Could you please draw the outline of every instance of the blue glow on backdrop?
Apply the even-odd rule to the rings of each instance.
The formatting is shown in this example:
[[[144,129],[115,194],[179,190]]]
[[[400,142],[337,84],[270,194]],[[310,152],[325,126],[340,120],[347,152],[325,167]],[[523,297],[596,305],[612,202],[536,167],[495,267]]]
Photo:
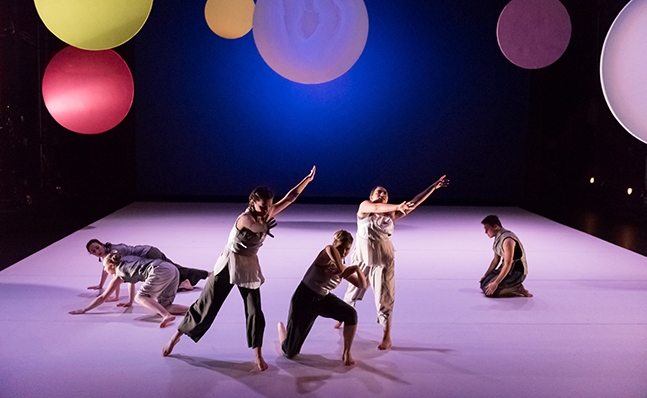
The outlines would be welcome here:
[[[349,198],[366,197],[372,187],[380,183],[390,189],[392,197],[412,197],[445,172],[452,180],[452,186],[443,193],[443,199],[461,202],[512,200],[520,189],[528,107],[528,73],[509,63],[499,51],[496,36],[496,21],[507,1],[469,2],[415,0],[400,2],[367,2],[370,35],[363,53],[351,70],[334,81],[318,85],[304,85],[292,82],[273,72],[260,57],[250,34],[233,41],[214,36],[203,19],[204,2],[156,2],[147,23],[136,38],[135,95],[137,128],[138,192],[144,195],[183,196],[246,196],[255,185],[266,184],[282,194],[302,178],[315,163],[319,169],[314,183],[309,186],[304,196]]]

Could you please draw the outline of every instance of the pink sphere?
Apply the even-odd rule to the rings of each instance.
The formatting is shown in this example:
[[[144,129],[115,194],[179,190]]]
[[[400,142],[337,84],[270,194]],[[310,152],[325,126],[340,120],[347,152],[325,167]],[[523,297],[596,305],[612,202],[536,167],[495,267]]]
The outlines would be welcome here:
[[[571,26],[570,17],[566,9],[559,0],[512,0],[504,9],[500,15],[497,27],[497,36],[500,48],[503,53],[513,64],[526,69],[536,69],[548,66],[558,60],[564,53],[570,41],[571,33]]]
[[[75,47],[66,47],[53,57],[45,71],[42,84],[43,99],[50,114],[62,126],[72,131],[83,134],[98,134],[111,129],[121,122],[129,112],[134,96],[134,84],[131,72],[123,59],[114,50],[94,51],[81,50]]]

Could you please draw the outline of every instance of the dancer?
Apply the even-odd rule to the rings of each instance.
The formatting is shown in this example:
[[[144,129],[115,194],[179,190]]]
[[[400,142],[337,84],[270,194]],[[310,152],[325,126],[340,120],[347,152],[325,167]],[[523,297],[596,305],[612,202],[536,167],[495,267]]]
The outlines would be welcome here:
[[[175,265],[180,273],[180,283],[178,287],[178,291],[187,290],[192,290],[200,280],[205,279],[209,276],[209,272],[204,270],[187,268],[175,263],[156,247],[148,245],[144,245],[130,246],[122,243],[120,244],[103,243],[96,239],[91,239],[86,245],[87,252],[97,257],[101,260],[109,253],[116,251],[120,253],[122,257],[129,256],[135,256],[150,259],[160,259]],[[108,275],[103,269],[99,285],[88,286],[89,290],[101,290]],[[115,300],[119,300],[119,291],[117,288]]]
[[[120,307],[130,307],[134,301],[158,314],[163,317],[160,325],[161,329],[174,321],[176,315],[185,315],[189,307],[172,303],[175,297],[179,280],[179,272],[173,264],[159,259],[149,259],[133,256],[122,256],[116,250],[106,256],[103,261],[104,268],[107,273],[114,276],[103,293],[98,296],[86,308],[68,312],[72,314],[83,314],[102,304],[115,288],[123,282],[130,282],[130,302],[116,304]],[[144,282],[135,296],[134,285],[138,282]]]
[[[487,297],[534,297],[524,287],[522,283],[525,279],[527,275],[528,269],[526,260],[525,251],[518,237],[512,232],[503,228],[498,216],[494,215],[489,215],[482,220],[485,233],[490,238],[494,238],[493,247],[494,257],[484,275],[479,282],[482,290]]]
[[[273,203],[273,193],[266,187],[258,187],[250,194],[248,207],[236,220],[230,233],[227,245],[215,264],[214,270],[197,301],[193,304],[175,333],[162,351],[164,356],[170,355],[184,333],[197,343],[211,326],[218,312],[234,285],[238,287],[244,302],[247,328],[247,345],[254,350],[256,367],[263,372],[268,366],[262,357],[262,345],[265,321],[261,308],[260,287],[264,281],[257,254],[265,238],[276,225],[275,217],[296,200],[305,188],[314,178],[317,168],[313,167],[309,174],[277,203]]]
[[[391,329],[395,290],[394,267],[394,249],[391,238],[394,228],[394,221],[408,214],[419,206],[423,202],[437,189],[445,187],[450,183],[444,174],[443,176],[411,200],[398,205],[388,203],[388,193],[386,189],[380,186],[375,187],[370,194],[369,199],[362,202],[359,207],[357,214],[357,222],[358,228],[356,237],[357,241],[351,257],[351,263],[359,265],[374,291],[375,304],[377,311],[377,321],[383,328],[383,338],[377,348],[383,350],[391,348]],[[362,299],[367,289],[349,284],[343,300],[354,306],[357,301]],[[337,323],[335,327],[339,328],[342,323]]]
[[[330,292],[337,287],[343,278],[360,288],[367,288],[367,281],[358,266],[354,265],[347,267],[343,266],[343,260],[350,251],[353,240],[352,235],[344,230],[339,230],[334,235],[333,243],[322,250],[308,269],[292,297],[288,317],[287,329],[281,321],[278,325],[279,337],[283,353],[286,357],[291,359],[299,353],[303,344],[315,321],[318,316],[335,319],[344,324],[343,334],[344,344],[342,359],[344,365],[351,366],[355,363],[351,355],[351,347],[357,327],[357,313],[354,308]]]

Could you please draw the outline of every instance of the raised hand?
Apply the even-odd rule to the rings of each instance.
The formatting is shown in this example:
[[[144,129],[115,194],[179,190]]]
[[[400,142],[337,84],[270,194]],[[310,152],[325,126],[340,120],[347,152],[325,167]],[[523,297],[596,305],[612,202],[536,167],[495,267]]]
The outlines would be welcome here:
[[[446,179],[446,175],[442,175],[444,176],[440,177],[438,181],[437,181],[433,184],[436,189],[437,189],[448,186],[450,181],[449,179]]]
[[[314,178],[316,171],[316,166],[313,166],[313,167],[310,172],[306,177],[309,181],[312,181]]]
[[[397,210],[405,215],[410,211],[413,206],[413,203],[411,202],[406,201],[397,206]]]

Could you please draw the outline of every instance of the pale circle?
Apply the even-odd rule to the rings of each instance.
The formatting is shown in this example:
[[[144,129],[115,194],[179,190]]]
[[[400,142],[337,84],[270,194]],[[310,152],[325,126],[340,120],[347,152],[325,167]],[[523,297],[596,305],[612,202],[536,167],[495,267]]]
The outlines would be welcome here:
[[[234,39],[239,38],[247,34],[252,28],[252,24],[255,5],[253,0],[208,0],[205,6],[205,18],[210,29],[219,36],[229,39]]]
[[[630,133],[643,142],[647,143],[647,0],[631,0],[615,19],[606,37],[602,51],[600,65],[601,82],[604,96],[611,111],[621,125]]]
[[[500,49],[510,62],[525,69],[536,69],[548,66],[558,60],[564,53],[570,41],[571,33],[571,24],[568,12],[559,0],[512,0],[503,10],[499,18],[497,26],[497,36]]]
[[[151,11],[153,0],[34,0],[39,15],[46,27],[57,37],[64,42],[76,47],[89,50],[102,50],[116,47],[131,39],[142,27],[146,21]]]
[[[257,0],[253,21],[253,34],[256,45],[263,59],[278,74],[297,83],[311,84],[323,83],[335,79],[348,71],[359,58],[365,46],[368,35],[368,14],[363,0]]]
[[[132,75],[125,61],[114,50],[92,51],[83,50],[73,47],[66,47],[54,56],[45,69],[42,84],[43,100],[50,114],[60,125],[74,132],[85,134],[97,134],[111,129],[121,122],[129,112],[134,96],[134,85]]]

